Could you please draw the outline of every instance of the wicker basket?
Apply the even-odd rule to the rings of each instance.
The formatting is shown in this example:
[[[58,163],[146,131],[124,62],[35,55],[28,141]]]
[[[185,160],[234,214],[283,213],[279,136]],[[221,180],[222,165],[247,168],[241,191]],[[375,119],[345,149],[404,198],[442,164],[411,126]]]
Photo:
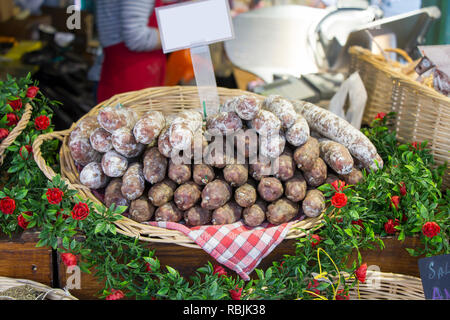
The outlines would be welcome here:
[[[26,104],[25,109],[25,111],[16,126],[2,142],[1,141],[0,148],[0,166],[1,164],[2,166],[5,155],[5,151],[15,140],[22,132],[26,127],[31,117],[32,113],[32,108],[31,104]]]
[[[37,291],[41,293],[36,300],[79,300],[66,291],[61,289],[57,289],[49,287],[45,285],[31,280],[19,279],[4,277],[0,276],[0,300],[16,300],[12,297],[6,296],[2,296],[2,292],[11,288],[18,287],[26,286],[30,287],[35,291]]]
[[[444,188],[450,187],[450,99],[431,88],[407,76],[378,55],[372,54],[369,50],[355,46],[348,49],[351,56],[351,72],[358,71],[363,81],[368,94],[368,98],[363,118],[363,123],[370,124],[378,112],[396,112],[397,116],[392,128],[397,132],[398,140],[404,142],[422,142],[426,139],[438,166],[447,162],[447,168],[443,183]]]
[[[127,107],[133,108],[138,114],[142,114],[150,109],[158,110],[166,114],[175,113],[185,109],[200,108],[198,92],[196,87],[174,86],[176,87],[160,87],[141,90],[117,95],[95,107],[81,119],[88,116],[96,115],[103,105],[112,105],[120,103]],[[88,188],[80,184],[78,171],[72,158],[68,146],[68,137],[78,122],[68,130],[40,135],[33,144],[34,156],[36,162],[47,178],[52,179],[56,174],[46,163],[41,154],[40,147],[44,141],[57,139],[63,142],[60,151],[61,174],[70,188],[77,190],[79,195],[96,203],[101,203],[91,192]],[[171,243],[183,246],[200,249],[198,245],[181,232],[139,223],[125,217],[116,223],[119,233],[148,242]],[[317,226],[322,222],[323,215],[313,218],[308,218],[294,223],[285,239],[291,239],[305,236],[304,230],[308,230]],[[222,103],[229,98],[244,94],[253,95],[260,100],[264,97],[247,92],[235,89],[218,88],[219,97]]]
[[[356,299],[365,300],[425,300],[421,279],[416,277],[406,275],[373,271],[367,271],[367,281],[363,284],[359,283],[359,298],[358,295],[358,288],[356,287],[352,288],[349,293],[351,300],[358,300]]]

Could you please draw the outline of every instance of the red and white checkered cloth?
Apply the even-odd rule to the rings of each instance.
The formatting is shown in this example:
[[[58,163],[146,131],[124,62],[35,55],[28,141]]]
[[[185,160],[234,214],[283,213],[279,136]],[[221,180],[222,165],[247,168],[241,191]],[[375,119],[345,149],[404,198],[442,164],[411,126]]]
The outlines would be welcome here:
[[[252,228],[247,226],[241,221],[232,224],[224,225],[213,225],[193,227],[191,228],[179,223],[169,222],[158,222],[152,221],[147,224],[160,227],[179,231],[186,235],[220,263],[239,274],[245,280],[250,280],[249,275],[258,265],[262,259],[275,249],[277,245],[283,241],[291,226],[295,222],[291,222],[275,226],[266,222],[260,226]]]

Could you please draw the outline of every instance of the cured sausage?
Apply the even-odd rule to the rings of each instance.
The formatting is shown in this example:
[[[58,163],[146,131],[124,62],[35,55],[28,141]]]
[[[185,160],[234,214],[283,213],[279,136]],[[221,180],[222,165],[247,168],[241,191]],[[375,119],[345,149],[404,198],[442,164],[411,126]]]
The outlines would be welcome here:
[[[121,190],[123,195],[129,200],[134,200],[142,196],[144,192],[145,188],[145,181],[143,173],[143,167],[141,163],[136,162],[130,165],[125,173],[122,178],[122,185]]]
[[[159,135],[165,126],[165,118],[163,114],[158,111],[152,110],[144,114],[142,118],[138,120],[133,129],[133,133],[137,142],[143,144],[147,145],[152,143]]]
[[[366,169],[376,170],[383,167],[383,162],[376,149],[368,137],[345,120],[329,111],[314,105],[314,104],[302,101],[294,102],[294,108],[305,117],[310,128],[316,131],[327,138],[340,143],[345,146],[354,157],[361,161]]]
[[[326,139],[320,139],[319,142],[320,152],[320,156],[336,173],[341,174],[348,174],[352,171],[354,164],[353,159],[346,147],[339,143]]]

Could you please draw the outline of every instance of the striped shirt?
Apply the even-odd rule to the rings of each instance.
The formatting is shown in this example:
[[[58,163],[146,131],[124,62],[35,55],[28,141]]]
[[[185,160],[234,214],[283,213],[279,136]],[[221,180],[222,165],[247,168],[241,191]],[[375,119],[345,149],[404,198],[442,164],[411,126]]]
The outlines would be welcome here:
[[[99,39],[102,47],[108,47],[119,43],[124,42],[130,51],[150,51],[154,49],[158,43],[159,34],[156,28],[147,27],[149,18],[153,11],[155,0],[96,0],[96,14]]]

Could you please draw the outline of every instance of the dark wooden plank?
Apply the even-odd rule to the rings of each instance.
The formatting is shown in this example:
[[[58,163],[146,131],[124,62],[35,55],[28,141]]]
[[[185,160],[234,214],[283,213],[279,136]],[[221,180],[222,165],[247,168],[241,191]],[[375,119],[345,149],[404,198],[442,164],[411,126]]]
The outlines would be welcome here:
[[[388,237],[385,241],[385,250],[362,250],[361,252],[363,259],[369,266],[377,264],[382,272],[390,272],[418,276],[417,258],[412,257],[406,252],[405,248],[410,248],[418,245],[418,240],[414,238],[407,238],[404,243]],[[209,261],[213,264],[217,263],[214,259],[201,249],[193,249],[171,244],[155,244],[149,244],[149,247],[156,250],[156,254],[162,266],[168,265],[179,271],[182,276],[189,277],[195,274],[195,270]],[[81,273],[81,290],[69,290],[74,296],[80,299],[97,299],[99,290],[103,289],[103,285],[92,275]],[[258,268],[265,269],[272,265],[272,261],[279,261],[287,254],[291,255],[295,254],[295,246],[296,240],[285,240],[272,252],[262,260]],[[66,274],[66,267],[60,262],[59,271],[59,276],[61,287],[65,286],[67,278],[72,274]],[[352,258],[356,258],[358,253],[354,252]],[[250,276],[253,278],[257,275],[253,272]],[[236,274],[229,270],[227,270],[231,274]]]
[[[381,272],[397,273],[419,277],[420,275],[418,265],[418,260],[422,257],[413,257],[404,249],[409,248],[415,248],[420,246],[420,240],[415,237],[407,237],[403,243],[394,238],[384,238],[383,240],[386,247],[382,250],[361,250],[362,260],[364,262],[369,266],[378,266]],[[357,259],[357,253],[355,250],[350,261]]]
[[[51,287],[53,284],[53,273],[52,250],[48,248],[36,248],[36,242],[34,237],[31,234],[27,233],[23,236],[27,239],[33,239],[33,241],[25,241],[22,237],[21,239],[22,234],[15,235],[11,238],[10,238],[0,234],[0,275],[6,277],[27,279],[35,281]]]
[[[167,265],[172,267],[179,271],[181,275],[188,278],[195,274],[196,269],[204,265],[209,261],[213,264],[217,264],[217,262],[203,250],[188,248],[173,244],[164,244],[157,243],[148,245],[148,247],[156,250],[156,255],[160,262],[163,269]],[[103,289],[103,284],[98,282],[97,278],[90,274],[82,273],[81,278],[80,290],[74,289],[70,290],[71,294],[80,299],[97,299],[99,291]],[[288,240],[282,242],[277,248],[266,257],[262,261],[258,268],[266,268],[272,264],[272,261],[279,260],[286,254],[293,254],[295,249],[295,240]],[[67,269],[59,260],[59,272],[60,286],[65,288],[67,280],[73,273],[67,273]],[[232,271],[228,269],[229,274],[237,275]],[[251,276],[255,276],[254,271]]]

